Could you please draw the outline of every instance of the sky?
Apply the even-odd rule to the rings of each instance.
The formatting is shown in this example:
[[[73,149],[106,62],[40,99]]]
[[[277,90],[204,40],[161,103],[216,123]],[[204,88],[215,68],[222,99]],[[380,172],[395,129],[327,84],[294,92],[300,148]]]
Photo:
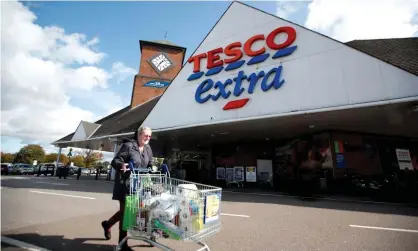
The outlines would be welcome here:
[[[23,146],[30,143],[41,144],[47,152],[58,152],[50,143],[74,131],[82,120],[93,122],[130,104],[133,79],[139,68],[139,40],[163,40],[166,33],[169,41],[187,48],[186,59],[190,56],[229,5],[231,1],[171,2],[37,2],[1,1],[1,8],[1,152],[16,152]],[[310,1],[292,1],[244,2],[250,5],[336,39],[344,42],[356,39],[368,39],[418,36],[418,0],[312,0]]]

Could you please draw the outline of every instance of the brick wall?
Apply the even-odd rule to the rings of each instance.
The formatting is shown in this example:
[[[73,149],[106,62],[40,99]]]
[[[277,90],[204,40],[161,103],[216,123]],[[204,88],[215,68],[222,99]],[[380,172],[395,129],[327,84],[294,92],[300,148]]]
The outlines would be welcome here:
[[[139,74],[135,76],[133,87],[131,107],[135,107],[163,93],[167,87],[165,88],[155,88],[142,86],[147,82],[153,80],[157,80],[162,81],[171,82],[177,74],[181,69],[182,65],[182,61],[184,56],[184,51],[181,49],[168,48],[152,44],[142,44],[142,50],[139,70]],[[147,60],[162,52],[165,53],[173,63],[173,67],[167,70],[160,74],[157,73]]]
[[[133,92],[133,96],[132,100],[131,107],[135,107],[155,97],[160,95],[164,92],[167,87],[165,88],[155,88],[151,87],[143,86],[146,82],[153,80],[158,80],[154,77],[148,77],[138,76],[139,75],[135,76]]]

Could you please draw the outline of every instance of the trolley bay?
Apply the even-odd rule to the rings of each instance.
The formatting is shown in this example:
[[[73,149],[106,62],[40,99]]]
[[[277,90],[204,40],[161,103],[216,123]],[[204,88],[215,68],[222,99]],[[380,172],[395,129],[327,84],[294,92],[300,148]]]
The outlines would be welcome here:
[[[417,233],[413,231],[394,231],[390,229],[403,230],[418,230],[418,212],[417,208],[400,205],[363,203],[334,200],[302,200],[292,197],[223,192],[221,207],[221,231],[204,241],[213,250],[218,251],[287,250],[291,251],[310,250],[415,250],[418,245]],[[117,226],[112,231],[112,239],[107,242],[104,238],[100,226],[101,220],[119,207],[111,198],[112,184],[104,181],[67,179],[63,181],[49,178],[26,177],[25,179],[16,179],[10,177],[2,177],[2,226],[2,235],[17,240],[49,250],[92,250],[113,250],[117,244]],[[161,239],[161,243],[175,250],[197,250],[199,246],[195,244]],[[130,240],[130,245],[136,250],[160,250],[143,242]],[[6,246],[3,250],[17,250]],[[69,185],[58,185],[54,183],[65,183]],[[44,193],[34,193],[30,191],[39,191]],[[349,227],[351,225],[364,227]]]

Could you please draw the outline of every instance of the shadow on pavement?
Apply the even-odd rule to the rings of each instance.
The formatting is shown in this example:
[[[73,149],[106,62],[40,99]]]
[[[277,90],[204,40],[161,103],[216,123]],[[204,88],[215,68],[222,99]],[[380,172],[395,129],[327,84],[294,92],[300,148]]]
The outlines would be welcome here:
[[[101,238],[81,238],[67,239],[62,235],[51,235],[45,236],[33,233],[27,233],[23,234],[14,234],[6,235],[7,237],[24,242],[46,249],[53,251],[77,251],[75,250],[84,251],[108,251],[115,250],[115,245],[109,244],[108,241]],[[136,250],[147,248],[152,248],[147,244],[134,245],[130,244],[130,247]],[[87,243],[92,241],[97,243]]]
[[[58,177],[44,176],[37,177],[35,176],[7,176],[2,178],[1,182],[1,186],[9,188],[32,189],[45,189],[49,190],[72,191],[78,192],[97,193],[107,193],[111,194],[113,190],[113,181],[105,181],[103,176],[100,180],[95,180],[94,177],[81,177],[80,180],[77,180],[73,177],[65,179],[59,179]]]
[[[301,207],[309,207],[323,209],[328,209],[350,211],[354,211],[371,213],[400,215],[413,216],[418,216],[418,206],[414,205],[386,204],[388,203],[373,203],[354,201],[345,201],[344,199],[326,200],[319,198],[318,199],[312,198],[302,198],[295,196],[290,196],[264,193],[263,195],[252,193],[233,192],[224,191],[222,195],[222,202],[229,202],[251,203],[276,204]]]

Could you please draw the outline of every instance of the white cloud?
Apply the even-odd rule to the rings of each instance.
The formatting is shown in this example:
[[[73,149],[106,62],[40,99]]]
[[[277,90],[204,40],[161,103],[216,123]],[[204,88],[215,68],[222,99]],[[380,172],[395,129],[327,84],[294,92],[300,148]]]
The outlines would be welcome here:
[[[69,102],[75,96],[91,102],[91,107],[100,105],[103,110],[108,111],[123,107],[121,96],[109,89],[111,81],[120,82],[128,79],[136,73],[134,69],[130,68],[119,62],[114,63],[111,71],[107,71],[97,65],[105,58],[106,54],[98,51],[94,48],[101,41],[96,37],[89,39],[83,34],[75,33],[69,34],[59,27],[42,27],[34,23],[36,16],[26,7],[19,2],[13,1],[6,1],[2,3],[1,58],[2,62],[1,75],[1,135],[19,138],[24,142],[37,142],[46,144],[74,131],[81,120],[93,121],[106,114],[97,114],[90,109],[86,110]]]
[[[126,66],[121,62],[114,62],[112,66],[112,76],[115,78],[117,78],[117,83],[119,84],[130,78],[137,73],[135,69]]]
[[[356,39],[370,39],[385,38],[410,37],[417,35],[418,29],[417,17],[418,13],[418,1],[414,0],[314,0],[309,5],[309,10],[306,23],[306,27],[322,33],[344,42]]]
[[[304,2],[307,2],[305,1],[299,0],[298,2],[297,0],[291,1],[286,1],[280,0],[282,1],[276,1],[276,15],[281,18],[286,19],[288,19],[290,15],[297,12],[298,10],[304,6]]]

